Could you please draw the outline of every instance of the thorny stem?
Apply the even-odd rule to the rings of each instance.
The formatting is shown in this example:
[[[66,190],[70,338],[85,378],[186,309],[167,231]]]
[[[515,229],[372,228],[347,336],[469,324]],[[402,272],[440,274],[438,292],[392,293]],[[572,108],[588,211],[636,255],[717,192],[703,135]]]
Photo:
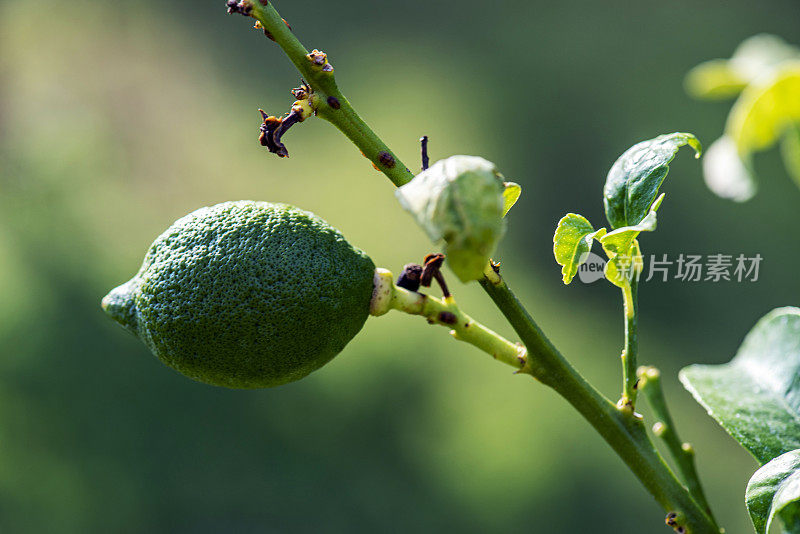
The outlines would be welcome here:
[[[259,0],[244,0],[252,3],[251,16],[258,20],[273,39],[282,49],[314,91],[316,95],[316,110],[318,116],[329,121],[348,137],[376,167],[388,177],[398,187],[410,181],[414,175],[370,128],[356,112],[336,84],[333,68],[328,62],[325,54],[316,50],[310,53],[290,30],[270,2],[263,5]]]
[[[687,488],[696,500],[713,520],[713,515],[703,490],[695,463],[695,452],[691,444],[681,441],[668,408],[661,384],[659,370],[653,367],[640,367],[637,372],[639,380],[639,388],[651,409],[657,422],[653,425],[653,433],[665,443]]]
[[[421,151],[421,171],[427,170],[429,166],[428,143],[428,136],[426,135],[420,139]]]
[[[571,366],[544,334],[516,297],[497,273],[488,270],[481,284],[528,348],[528,366],[530,374],[559,393],[591,424],[620,457],[668,514],[668,523],[676,532],[696,534],[719,534],[719,528],[679,482],[656,449],[648,436],[641,418],[628,409],[620,409],[588,383],[575,368]]]
[[[420,278],[420,284],[425,287],[429,287],[434,279],[437,282],[441,289],[444,298],[448,299],[451,295],[445,280],[441,272],[441,268],[446,258],[445,254],[438,253],[436,254],[428,254],[425,258],[422,272]]]
[[[680,483],[654,447],[641,420],[630,410],[621,410],[589,384],[564,358],[546,337],[497,272],[487,266],[482,286],[521,338],[527,349],[527,363],[523,364],[509,351],[504,351],[499,359],[529,373],[564,397],[598,432],[621,458],[668,514],[667,521],[676,531],[688,534],[719,534],[720,530]],[[271,3],[265,6],[255,0],[252,14],[272,36],[314,90],[324,97],[319,99],[318,114],[333,124],[341,131],[398,187],[413,179],[413,173],[400,162],[387,147],[356,113],[336,85],[331,68],[326,71],[309,57],[318,57],[309,53],[287,27]],[[417,302],[420,314],[429,317],[430,310],[454,313],[446,302],[428,297]]]
[[[513,343],[476,321],[460,310],[452,295],[441,299],[397,286],[392,281],[392,273],[384,269],[376,269],[374,291],[370,309],[370,313],[377,316],[382,315],[391,310],[398,310],[406,313],[425,317],[430,324],[436,324],[447,327],[454,338],[471,344],[500,361],[515,368],[520,372],[526,372],[527,351],[522,344]]]

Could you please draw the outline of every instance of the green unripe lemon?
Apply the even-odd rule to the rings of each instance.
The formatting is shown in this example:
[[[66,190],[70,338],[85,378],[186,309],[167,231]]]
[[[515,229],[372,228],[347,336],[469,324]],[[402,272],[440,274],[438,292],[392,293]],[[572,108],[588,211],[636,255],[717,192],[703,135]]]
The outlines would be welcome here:
[[[288,205],[242,200],[204,207],[178,220],[153,242],[138,273],[128,282],[111,291],[101,302],[105,311],[144,342],[161,361],[190,378],[210,384],[235,388],[254,388],[275,386],[302,378],[331,360],[359,331],[368,317],[375,265],[367,255],[354,247],[334,228],[315,215]]]

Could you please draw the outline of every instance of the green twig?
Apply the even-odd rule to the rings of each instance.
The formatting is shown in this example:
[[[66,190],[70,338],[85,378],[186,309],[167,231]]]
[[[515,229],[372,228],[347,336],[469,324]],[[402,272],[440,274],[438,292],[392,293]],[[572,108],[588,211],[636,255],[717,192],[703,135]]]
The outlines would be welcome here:
[[[410,181],[414,175],[370,128],[355,111],[348,100],[337,87],[334,71],[325,54],[315,50],[310,53],[292,32],[270,2],[265,5],[256,0],[243,0],[251,6],[250,15],[257,20],[282,49],[314,91],[317,96],[315,110],[318,116],[332,123],[354,143],[368,159],[398,187]]]
[[[637,379],[636,372],[637,368],[638,346],[638,276],[633,276],[629,284],[622,288],[624,300],[625,330],[625,347],[621,355],[623,374],[623,381],[622,396],[619,402],[619,407],[634,411],[637,391]]]
[[[713,520],[713,515],[703,490],[695,464],[695,451],[689,443],[682,442],[677,433],[676,428],[668,408],[660,381],[660,371],[653,367],[640,367],[637,372],[639,379],[639,388],[652,410],[654,416],[657,421],[653,427],[653,433],[664,441],[687,488],[696,500]]]
[[[573,406],[598,432],[615,451],[670,516],[670,520],[676,531],[695,534],[719,534],[719,529],[705,511],[694,500],[668,467],[648,436],[641,418],[629,410],[621,410],[589,384],[564,358],[548,339],[502,279],[496,273],[493,277],[486,276],[481,284],[515,330],[528,349],[529,357],[528,366],[532,375],[540,381],[553,388]]]
[[[371,315],[380,316],[391,310],[397,310],[406,313],[425,317],[430,324],[436,324],[449,328],[452,336],[456,339],[469,343],[502,362],[515,368],[520,372],[526,372],[527,350],[522,344],[513,343],[476,321],[460,310],[452,296],[442,299],[401,288],[393,283],[392,273],[384,269],[376,269],[375,286],[370,309]]]
[[[489,269],[481,284],[524,342],[528,352],[526,371],[558,392],[579,411],[613,448],[655,498],[669,514],[669,522],[676,530],[694,534],[718,534],[719,530],[677,479],[653,446],[641,421],[631,411],[621,410],[584,380],[547,339],[498,274]],[[286,26],[280,16],[270,3],[265,6],[256,1],[241,0],[251,6],[252,14],[283,50],[318,95],[317,113],[337,127],[398,187],[413,179],[413,173],[402,164],[356,113],[336,85],[332,70],[322,68],[327,64],[313,61],[320,56],[308,52]],[[429,316],[423,305],[419,310],[421,315]],[[517,366],[510,358],[502,357],[505,362]],[[332,106],[330,97],[339,101]]]

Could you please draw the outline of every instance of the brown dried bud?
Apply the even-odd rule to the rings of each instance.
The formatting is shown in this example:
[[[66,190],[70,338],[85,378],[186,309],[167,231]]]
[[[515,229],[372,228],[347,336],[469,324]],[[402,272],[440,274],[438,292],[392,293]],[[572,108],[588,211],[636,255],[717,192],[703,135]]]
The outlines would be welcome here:
[[[250,0],[227,0],[226,5],[228,14],[236,13],[241,14],[245,16],[250,16],[253,10],[253,6]]]
[[[292,95],[298,100],[304,100],[308,99],[313,92],[313,90],[306,82],[301,80],[302,84],[298,87],[291,90]]]
[[[327,63],[327,54],[321,51],[315,49],[306,56],[313,64],[321,66]]]

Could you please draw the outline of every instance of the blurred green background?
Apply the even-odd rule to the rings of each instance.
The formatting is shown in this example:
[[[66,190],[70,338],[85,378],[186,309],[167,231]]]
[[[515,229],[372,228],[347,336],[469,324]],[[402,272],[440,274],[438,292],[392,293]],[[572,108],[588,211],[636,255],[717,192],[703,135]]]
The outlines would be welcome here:
[[[151,240],[178,217],[201,206],[234,199],[260,199],[295,203],[328,219],[381,265],[396,271],[433,248],[395,202],[390,183],[326,122],[312,119],[286,136],[292,158],[281,161],[257,145],[258,106],[278,115],[288,109],[298,77],[283,55],[242,17],[226,16],[223,2],[73,2],[0,2],[0,529],[4,532],[491,532],[626,533],[664,532],[663,513],[597,435],[556,395],[416,318],[394,315],[369,320],[364,330],[333,363],[302,381],[273,390],[230,391],[191,382],[160,364],[143,345],[103,315],[98,303],[107,290],[134,274]],[[701,60],[728,56],[742,39],[765,30],[800,44],[800,4],[794,0],[673,2],[452,2],[347,0],[336,2],[279,2],[277,7],[306,45],[328,51],[344,91],[364,117],[410,167],[418,167],[418,137],[429,134],[433,159],[461,152],[488,157],[524,189],[498,256],[510,282],[563,353],[610,397],[618,395],[622,321],[618,292],[607,283],[562,285],[550,248],[555,222],[569,210],[604,225],[601,192],[606,172],[618,155],[639,140],[678,130],[695,132],[707,145],[720,135],[730,104],[694,102],[682,90],[682,75]],[[683,438],[694,442],[712,504],[730,534],[749,532],[742,492],[756,464],[697,407],[676,381],[677,369],[692,362],[727,362],[754,321],[774,307],[800,303],[795,228],[800,196],[773,151],[756,158],[762,188],[753,201],[740,206],[715,198],[702,183],[700,165],[685,152],[673,163],[656,232],[641,239],[646,254],[761,254],[764,258],[758,283],[648,283],[642,289],[641,360],[661,367]],[[450,276],[456,296],[470,314],[513,337],[478,285],[461,286]]]

